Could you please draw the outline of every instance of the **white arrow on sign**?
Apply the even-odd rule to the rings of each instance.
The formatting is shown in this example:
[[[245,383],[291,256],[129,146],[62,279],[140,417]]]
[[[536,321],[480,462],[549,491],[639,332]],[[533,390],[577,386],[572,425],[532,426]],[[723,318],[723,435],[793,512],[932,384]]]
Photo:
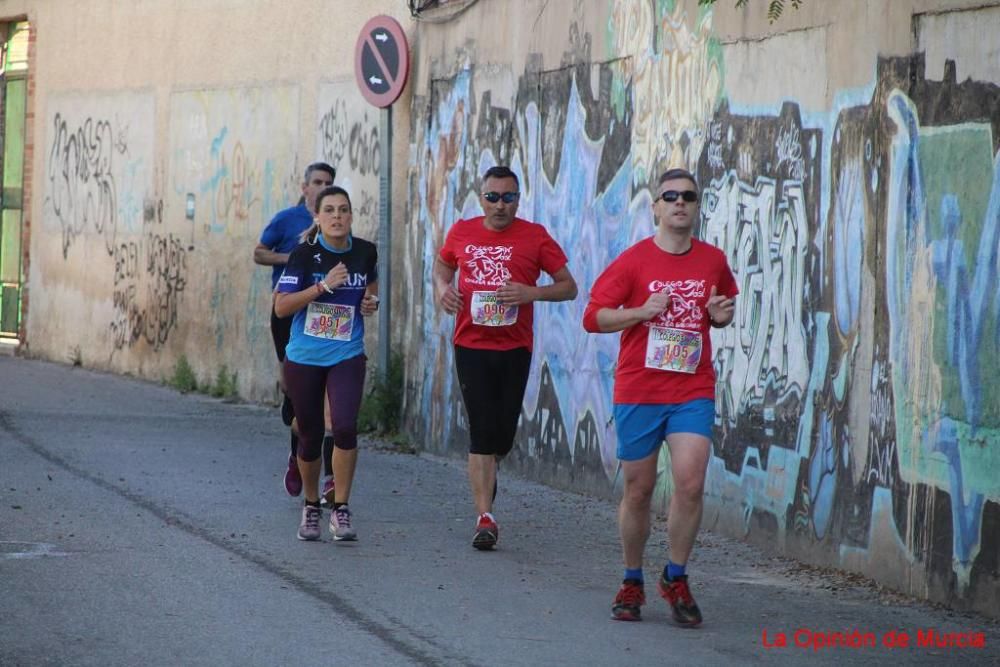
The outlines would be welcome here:
[[[380,32],[380,33],[375,34],[375,38],[378,42],[379,41],[387,42],[389,38],[387,34],[385,33]]]
[[[373,75],[369,78],[369,82],[373,85],[380,85],[384,83],[383,80]]]

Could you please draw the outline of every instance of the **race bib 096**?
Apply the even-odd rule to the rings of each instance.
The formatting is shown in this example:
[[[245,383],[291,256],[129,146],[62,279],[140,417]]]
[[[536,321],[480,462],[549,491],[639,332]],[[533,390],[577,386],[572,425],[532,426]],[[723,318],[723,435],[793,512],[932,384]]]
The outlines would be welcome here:
[[[493,327],[514,325],[517,321],[518,305],[510,305],[500,304],[497,299],[497,293],[493,291],[473,291],[471,303],[471,317],[474,324]]]

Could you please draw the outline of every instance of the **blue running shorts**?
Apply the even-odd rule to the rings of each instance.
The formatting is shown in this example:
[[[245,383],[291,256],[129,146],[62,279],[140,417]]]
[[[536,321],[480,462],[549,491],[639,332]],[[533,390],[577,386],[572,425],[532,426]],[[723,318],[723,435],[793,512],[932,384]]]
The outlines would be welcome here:
[[[635,461],[643,459],[655,452],[668,435],[675,433],[694,433],[712,439],[712,429],[715,417],[715,401],[710,399],[697,399],[686,402],[674,404],[614,404],[613,413],[618,441],[617,450],[618,460]]]

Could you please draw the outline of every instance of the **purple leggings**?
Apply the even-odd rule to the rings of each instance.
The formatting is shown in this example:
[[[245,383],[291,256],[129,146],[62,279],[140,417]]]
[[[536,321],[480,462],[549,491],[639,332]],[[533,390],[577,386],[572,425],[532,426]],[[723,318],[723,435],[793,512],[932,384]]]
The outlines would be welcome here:
[[[335,447],[344,450],[356,449],[357,443],[357,423],[362,397],[367,357],[363,353],[331,366],[302,365],[286,359],[284,367],[286,390],[293,404],[299,432],[298,457],[304,461],[309,462],[317,460],[321,455],[324,432],[324,393],[328,396],[331,406],[331,422]]]

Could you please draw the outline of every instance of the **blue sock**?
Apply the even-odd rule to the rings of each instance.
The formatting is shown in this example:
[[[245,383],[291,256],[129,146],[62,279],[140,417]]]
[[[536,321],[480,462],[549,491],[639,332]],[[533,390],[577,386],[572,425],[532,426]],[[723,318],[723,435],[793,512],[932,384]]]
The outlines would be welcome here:
[[[625,568],[624,579],[632,579],[636,580],[640,583],[643,583],[643,572],[642,568],[632,569]]]
[[[678,565],[669,560],[663,571],[664,578],[669,581],[675,580],[677,578],[686,574],[686,565]]]

